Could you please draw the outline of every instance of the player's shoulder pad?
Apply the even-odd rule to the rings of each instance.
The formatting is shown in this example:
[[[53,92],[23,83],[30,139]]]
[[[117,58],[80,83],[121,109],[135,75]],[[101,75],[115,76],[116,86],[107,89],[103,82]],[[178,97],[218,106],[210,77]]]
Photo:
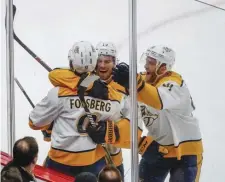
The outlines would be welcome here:
[[[117,83],[112,80],[108,85],[109,85],[113,88],[119,92],[121,92],[123,94],[127,95],[126,91],[124,87]]]
[[[58,68],[49,72],[49,76],[48,74],[49,79],[53,86],[58,87],[56,86],[63,87],[67,87],[71,89],[73,89],[77,86],[78,80],[79,82],[80,77],[74,74],[74,72],[67,68]]]
[[[164,83],[168,83],[172,82],[170,83],[175,83],[179,86],[182,86],[183,84],[183,80],[181,75],[175,72],[171,71],[170,74],[169,74],[166,76],[161,78],[156,85],[156,87],[158,87],[164,84]]]

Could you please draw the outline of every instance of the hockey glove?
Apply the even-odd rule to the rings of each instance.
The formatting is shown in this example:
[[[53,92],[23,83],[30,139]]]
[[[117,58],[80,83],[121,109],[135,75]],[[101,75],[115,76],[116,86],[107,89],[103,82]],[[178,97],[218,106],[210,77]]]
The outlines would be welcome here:
[[[113,144],[117,141],[119,140],[119,130],[117,126],[115,125],[113,121],[99,121],[97,126],[95,127],[93,127],[90,123],[86,129],[87,132],[90,137],[96,144],[103,144],[101,143]]]
[[[113,73],[111,74],[113,74],[112,78],[113,80],[127,89],[129,89],[129,65],[125,64],[127,63],[121,62],[123,63],[119,63],[118,66],[117,64],[115,68],[113,68]]]
[[[97,80],[93,83],[93,84],[92,88],[87,91],[87,95],[92,97],[100,99],[107,100],[109,99],[108,94],[108,89],[107,84],[99,79]]]
[[[45,130],[41,130],[43,135],[43,140],[47,142],[50,142],[51,140],[51,131]]]
[[[100,99],[107,100],[108,100],[108,88],[106,84],[107,83],[105,83],[99,79],[99,76],[92,74],[88,72],[89,73],[85,73],[81,74],[81,76],[79,81],[77,85],[78,91],[78,95],[83,93],[85,95]]]
[[[127,65],[127,64],[123,62],[119,64],[114,68],[113,69],[113,74],[112,72],[113,76],[112,77],[114,81],[126,88],[127,93],[128,92],[129,86],[129,65]],[[141,90],[141,87],[142,89],[145,83],[140,74],[137,74],[137,89],[138,91]]]
[[[162,158],[163,158],[164,155],[168,154],[168,150],[152,139],[153,138],[149,136],[145,136],[143,137],[142,137],[139,143],[139,154],[141,154],[143,159],[145,159],[149,164],[153,164],[154,163],[158,160]]]
[[[54,124],[54,120],[50,125],[46,126],[45,129],[41,130],[42,132],[44,141],[50,142],[51,141],[51,137],[52,129]]]

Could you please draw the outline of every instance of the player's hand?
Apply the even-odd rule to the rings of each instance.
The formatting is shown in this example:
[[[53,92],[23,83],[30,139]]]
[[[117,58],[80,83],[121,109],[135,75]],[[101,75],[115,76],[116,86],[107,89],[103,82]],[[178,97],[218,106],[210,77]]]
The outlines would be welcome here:
[[[54,124],[54,120],[52,123],[48,125],[43,129],[40,131],[42,132],[44,141],[50,142],[51,141],[51,137],[52,129]]]
[[[113,74],[112,78],[113,80],[127,89],[129,89],[129,65],[125,64],[127,63],[121,62],[123,63],[119,63],[118,66],[117,64],[115,68],[113,68],[113,73],[111,74]]]
[[[168,154],[168,150],[152,139],[153,138],[149,136],[146,136],[142,137],[139,143],[139,154],[141,154],[143,159],[144,159],[150,164],[154,163],[158,160],[162,158],[163,158],[164,155]]]
[[[108,89],[107,84],[99,79],[95,81],[92,86],[87,92],[87,95],[92,97],[100,99],[107,100],[109,99],[108,94]]]
[[[47,142],[50,142],[51,140],[51,131],[47,130],[41,130],[43,135],[43,140]]]
[[[77,85],[78,89],[78,95],[79,93],[79,92],[83,92],[85,89],[85,95],[100,99],[107,100],[108,100],[108,89],[107,84],[99,79],[99,76],[96,75],[89,72],[87,73],[83,73],[81,76],[79,81]]]
[[[113,73],[112,79],[119,84],[126,88],[127,93],[129,89],[129,65],[127,65],[127,64],[123,62],[119,64],[114,68],[113,67],[113,71],[112,75]],[[137,74],[137,91],[140,91],[143,87],[145,83],[140,74]]]
[[[100,144],[104,143],[113,144],[117,141],[118,141],[119,137],[119,130],[118,128],[113,121],[99,121],[96,127],[93,127],[90,123],[88,126],[86,129],[86,130],[88,134],[96,144]]]

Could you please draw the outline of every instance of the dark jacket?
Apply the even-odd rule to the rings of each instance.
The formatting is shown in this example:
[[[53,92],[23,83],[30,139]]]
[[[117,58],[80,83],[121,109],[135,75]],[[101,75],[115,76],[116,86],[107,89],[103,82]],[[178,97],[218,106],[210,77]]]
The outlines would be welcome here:
[[[4,182],[36,182],[36,179],[28,172],[21,167],[13,163],[15,162],[12,161],[10,162],[2,169],[1,174],[1,181]]]

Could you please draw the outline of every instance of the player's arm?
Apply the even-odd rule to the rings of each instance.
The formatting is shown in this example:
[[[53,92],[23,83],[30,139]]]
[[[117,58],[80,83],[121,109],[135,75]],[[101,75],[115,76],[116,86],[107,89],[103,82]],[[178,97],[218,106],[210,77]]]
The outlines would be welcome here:
[[[96,128],[92,128],[90,124],[87,128],[87,132],[92,139],[95,143],[99,144],[103,143],[114,144],[114,146],[121,148],[130,148],[130,142],[131,144],[130,135],[130,123],[128,119],[121,119],[120,121],[116,123],[112,121],[102,121],[98,122],[99,124]],[[167,154],[168,150],[155,141],[153,139],[151,136],[147,136],[141,137],[142,130],[138,129],[138,147],[139,155],[140,153],[145,160],[149,163],[153,163],[163,157],[163,155]]]
[[[127,118],[123,118],[125,119],[122,119],[116,123],[116,127],[118,127],[119,135],[118,141],[117,139],[113,145],[119,148],[130,148],[130,144],[131,142],[130,137],[131,139],[130,128],[131,127],[130,120]],[[140,139],[143,131],[141,126],[139,124],[138,126],[138,140]]]
[[[162,105],[159,94],[157,88],[148,84],[146,84],[144,80],[140,74],[138,74],[137,77],[137,83],[138,101],[144,103],[157,109],[162,109]],[[113,70],[113,75],[112,77],[114,81],[126,88],[127,92],[129,89],[129,65],[126,65],[128,64],[121,62],[123,63],[118,64]]]
[[[188,89],[184,86],[182,81],[180,81],[168,80],[163,83],[157,88],[149,84],[145,84],[144,88],[138,93],[138,99],[142,102],[156,109],[166,109],[177,108],[185,99],[189,99],[189,93]],[[154,96],[154,90],[157,90],[157,97],[156,94]],[[158,97],[158,99],[157,100],[154,98]],[[156,106],[160,106],[162,108],[160,108]]]
[[[46,97],[39,102],[31,112],[29,116],[29,127],[35,130],[43,130],[48,129],[50,125],[57,117],[60,111],[60,109],[58,97],[58,87],[54,87],[56,88],[51,89]]]
[[[140,74],[139,76],[138,74],[138,79],[139,81],[137,87],[138,91],[137,96],[138,94],[138,101],[146,104],[156,109],[161,110],[163,106],[159,92],[157,88],[149,84],[145,83],[144,79],[143,81]]]
[[[140,74],[138,74],[137,77],[138,101],[146,104],[154,108],[159,110],[162,109],[173,108],[179,105],[181,101],[181,100],[185,98],[184,95],[187,96],[189,95],[184,92],[186,92],[184,87],[182,87],[182,78],[177,74],[173,74],[172,76],[166,77],[161,80],[160,81],[160,86],[153,86],[149,84],[146,83]],[[123,86],[127,89],[129,89],[129,66],[125,63],[121,63],[115,66],[117,67],[113,69],[113,80]]]
[[[130,128],[132,123],[133,122],[128,119],[130,114],[128,111],[129,111],[129,98],[127,97],[122,100],[121,105],[123,109],[120,111],[125,111],[120,113],[125,117],[116,122],[110,121],[102,121],[98,122],[98,126],[94,129],[90,124],[87,128],[87,132],[94,142],[98,144],[105,143],[113,144],[115,146],[119,148],[130,148],[130,145],[132,141],[130,139]],[[148,163],[153,163],[164,155],[168,153],[168,150],[166,149],[155,141],[153,139],[151,136],[147,136],[141,137],[142,133],[142,119],[140,110],[138,110],[138,121],[132,121],[134,122],[138,122],[138,148],[139,154],[141,154],[143,159],[144,157]]]
[[[48,73],[50,74],[48,75],[49,79],[53,86],[57,87],[58,86],[64,87],[62,86],[68,87],[72,89],[75,89],[80,78],[79,76],[75,75],[75,73],[69,69],[63,68],[57,68],[55,69]]]
[[[130,137],[130,128],[132,123],[130,120],[130,110],[131,112],[130,103],[130,97],[125,95],[124,95],[120,103],[121,103],[120,118],[119,120],[115,122],[115,127],[117,127],[119,132],[119,138],[113,145],[119,148],[130,148],[130,142],[131,144]],[[143,128],[142,124],[143,126],[142,119],[140,109],[138,109],[138,120],[133,122],[138,122],[137,126],[138,134],[138,140],[139,140],[142,134]]]
[[[130,148],[130,142],[131,144],[130,135],[130,120],[126,118],[125,118],[116,122],[112,121],[100,121],[99,120],[98,125],[96,128],[92,128],[90,124],[87,128],[87,132],[94,142],[99,144],[102,143],[112,144],[116,147],[121,148]],[[138,141],[141,137],[142,133],[142,128],[138,126]]]
[[[43,136],[43,140],[48,142],[51,141],[51,135],[54,124],[54,121],[52,122],[48,125],[43,128],[45,129],[41,129]]]

